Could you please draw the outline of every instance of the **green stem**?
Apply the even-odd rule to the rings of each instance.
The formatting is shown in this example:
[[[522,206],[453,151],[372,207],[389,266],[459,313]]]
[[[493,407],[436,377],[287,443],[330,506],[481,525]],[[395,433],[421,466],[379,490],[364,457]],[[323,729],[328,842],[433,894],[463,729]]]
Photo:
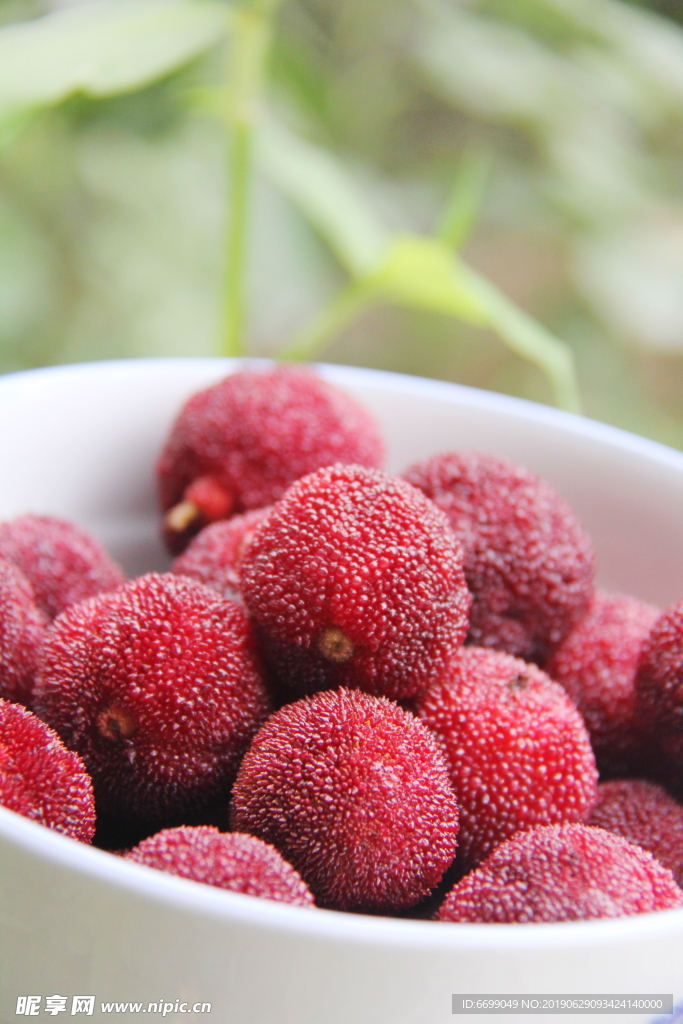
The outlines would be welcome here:
[[[555,400],[559,407],[572,412],[581,412],[581,402],[573,354],[570,348],[512,302],[492,284],[463,263],[459,266],[463,283],[472,298],[479,303],[488,326],[495,331],[508,346],[519,355],[538,366],[548,377],[554,392]]]
[[[247,235],[246,231],[252,144],[251,131],[243,125],[234,129],[229,198],[230,219],[227,232],[227,257],[224,287],[224,317],[225,323],[223,352],[225,356],[236,357],[242,355],[244,350],[243,335],[245,316],[245,282]]]
[[[451,193],[441,222],[436,235],[443,241],[457,251],[463,248],[473,228],[478,217],[491,170],[492,160],[490,152],[482,146],[473,146],[465,150],[460,161]]]
[[[298,335],[278,353],[278,358],[296,361],[309,361],[316,358],[329,342],[349,324],[356,316],[375,296],[375,290],[362,280],[351,283],[334,297],[302,332]]]
[[[226,244],[226,262],[223,289],[223,336],[222,353],[227,356],[241,356],[244,352],[245,290],[248,215],[254,128],[260,120],[274,5],[258,3],[252,7],[233,8],[229,74],[226,89],[225,116],[231,130],[230,183],[228,198],[228,222]]]

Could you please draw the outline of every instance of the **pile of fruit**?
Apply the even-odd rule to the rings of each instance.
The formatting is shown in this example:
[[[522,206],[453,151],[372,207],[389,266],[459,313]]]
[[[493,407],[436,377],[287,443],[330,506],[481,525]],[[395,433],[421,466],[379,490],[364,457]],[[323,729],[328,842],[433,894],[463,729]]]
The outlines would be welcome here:
[[[570,508],[551,486],[523,467],[480,453],[446,452],[393,476],[382,470],[384,446],[375,421],[355,401],[305,368],[240,371],[189,399],[178,416],[157,464],[163,535],[175,559],[168,573],[151,573],[129,581],[98,543],[76,524],[32,513],[0,525],[0,804],[73,838],[142,864],[214,886],[308,907],[468,922],[527,922],[609,917],[683,906],[683,600],[663,612],[632,597],[595,590],[593,545]]]

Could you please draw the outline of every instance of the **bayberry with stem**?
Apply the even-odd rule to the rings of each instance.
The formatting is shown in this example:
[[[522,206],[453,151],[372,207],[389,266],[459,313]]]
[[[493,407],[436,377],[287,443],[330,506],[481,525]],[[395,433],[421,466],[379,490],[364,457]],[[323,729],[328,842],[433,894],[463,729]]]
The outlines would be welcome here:
[[[241,608],[206,586],[181,576],[148,574],[115,591],[71,607],[56,620],[44,645],[36,688],[35,710],[59,732],[68,747],[80,753],[94,779],[99,814],[108,822],[147,834],[157,828],[199,820],[217,801],[226,800],[241,757],[252,736],[270,709],[249,624]]]
[[[398,699],[418,694],[441,672],[465,635],[470,598],[463,574],[461,549],[441,512],[412,485],[379,470],[339,465],[322,469],[296,482],[256,529],[242,560],[242,595],[254,622],[261,651],[282,699],[342,685]]]

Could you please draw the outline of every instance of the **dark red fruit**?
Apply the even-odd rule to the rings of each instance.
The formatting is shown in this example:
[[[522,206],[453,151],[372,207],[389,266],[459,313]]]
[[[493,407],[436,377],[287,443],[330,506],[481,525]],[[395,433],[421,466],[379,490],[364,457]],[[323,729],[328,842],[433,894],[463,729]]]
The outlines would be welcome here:
[[[101,592],[113,590],[124,582],[124,576],[119,566],[114,562],[95,538],[82,528],[68,521],[49,516],[25,515],[14,520],[0,524],[0,557],[10,561],[22,571],[32,586],[36,603],[51,619],[69,606]]]
[[[582,714],[590,735],[599,771],[603,777],[625,775],[637,772],[640,762],[641,728],[635,713],[635,677],[642,646],[660,613],[657,608],[629,596],[598,591],[586,615],[559,646],[543,669],[563,686]]]
[[[29,706],[32,698],[32,691],[39,653],[48,619],[34,604],[32,589],[26,577],[11,563],[0,558],[0,697]]]
[[[414,906],[436,886],[455,854],[458,814],[444,759],[432,734],[413,717],[389,700],[343,689],[321,693],[281,708],[260,728],[243,760],[232,793],[231,826],[271,842],[307,881],[321,905],[339,909],[382,913]]]
[[[458,863],[464,871],[480,862],[494,847],[522,828],[583,820],[596,798],[597,775],[594,757],[582,718],[562,688],[537,667],[500,652],[474,647],[461,648],[445,674],[414,702],[417,716],[438,736],[446,754],[451,780],[460,812]]]
[[[495,849],[483,864],[459,881],[446,898],[437,915],[437,920],[452,922],[507,923],[548,922],[613,917],[683,907],[683,895],[669,871],[644,850],[604,830],[577,824],[540,827],[519,833]]]
[[[241,585],[240,574],[242,557],[256,527],[267,515],[270,510],[270,506],[213,523],[203,529],[191,542],[185,552],[175,559],[170,570],[174,573],[187,576],[213,588],[227,598],[241,601]]]
[[[314,905],[313,895],[296,870],[288,864],[275,848],[253,836],[239,833],[220,833],[217,828],[210,826],[168,828],[143,841],[124,855],[126,859],[189,879],[239,893],[308,907]]]
[[[593,593],[594,559],[592,545],[569,506],[549,484],[519,465],[486,454],[468,453],[441,454],[411,468],[404,477],[442,508],[464,549],[466,579],[473,597],[468,643],[499,649],[540,665],[585,613]]]
[[[35,710],[59,732],[67,746],[80,752],[94,780],[99,813],[113,820],[137,822],[148,829],[193,820],[216,801],[226,799],[240,759],[269,706],[254,650],[251,630],[242,609],[201,584],[180,576],[150,574],[67,610],[53,624],[43,650],[36,690]]]
[[[683,794],[683,601],[679,601],[665,610],[655,623],[643,646],[636,679],[636,714],[643,729],[646,773],[664,781],[678,793]]]
[[[623,837],[651,852],[656,859],[671,871],[679,886],[683,887],[683,806],[676,801],[659,785],[640,779],[622,779],[601,783],[598,787],[597,800],[587,820],[588,824],[598,826]]]
[[[349,396],[307,369],[289,365],[269,369],[240,371],[193,396],[182,408],[158,463],[159,492],[162,507],[167,513],[164,532],[172,552],[182,551],[190,536],[211,521],[274,503],[294,480],[323,466],[340,462],[379,467],[384,459],[384,447],[375,420]]]
[[[441,670],[466,633],[470,598],[463,576],[461,550],[441,512],[414,487],[383,472],[355,466],[336,466],[322,469],[294,484],[255,532],[242,560],[242,590],[245,603],[256,624],[262,651],[270,669],[284,694],[299,694],[342,685],[398,699],[419,693]]]
[[[90,843],[95,832],[95,807],[92,782],[80,757],[66,748],[55,731],[22,706],[0,699],[0,804],[8,809],[84,843]]]

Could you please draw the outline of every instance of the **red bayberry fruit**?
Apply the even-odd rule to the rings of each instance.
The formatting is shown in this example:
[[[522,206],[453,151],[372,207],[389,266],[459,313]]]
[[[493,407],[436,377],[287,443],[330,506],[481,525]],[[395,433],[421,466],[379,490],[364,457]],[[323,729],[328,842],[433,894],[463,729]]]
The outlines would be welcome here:
[[[25,515],[14,520],[0,524],[0,556],[16,565],[28,579],[32,587],[36,603],[51,619],[69,606],[101,592],[113,590],[124,582],[124,574],[95,538],[82,528],[68,521],[49,516]]]
[[[444,759],[433,736],[416,719],[391,701],[344,689],[320,693],[281,708],[259,730],[242,762],[232,793],[231,827],[254,834],[277,847],[302,875],[322,905],[343,910],[383,912],[415,906],[437,884],[455,854],[458,814]]]
[[[470,598],[462,570],[461,550],[442,514],[414,487],[383,472],[355,466],[336,466],[322,469],[294,484],[255,532],[242,560],[242,589],[244,600],[258,628],[259,639],[267,664],[284,693],[304,693],[342,685],[398,699],[418,693],[440,671],[465,636]]]
[[[683,601],[679,601],[665,610],[655,623],[643,646],[636,678],[636,714],[643,728],[647,774],[665,780],[675,790],[683,793]]]
[[[539,669],[504,653],[471,646],[458,651],[445,674],[414,702],[417,716],[439,736],[448,761],[450,776],[460,812],[458,862],[464,871],[479,863],[494,847],[517,831],[538,825],[582,821],[595,800],[597,780],[595,761],[583,720],[563,689]]]
[[[30,704],[39,651],[44,635],[48,619],[35,605],[31,586],[25,576],[11,563],[0,558],[0,696],[26,705]]]
[[[92,783],[79,756],[66,748],[55,731],[22,706],[0,699],[0,804],[15,812],[80,841],[90,844],[95,830],[95,808]]]
[[[619,835],[651,852],[656,859],[671,871],[679,886],[683,887],[683,806],[676,801],[659,785],[640,779],[622,779],[601,783],[598,787],[597,800],[587,820],[588,824],[597,826]]]
[[[449,453],[434,457],[409,469],[404,478],[420,489],[444,511],[464,550],[466,579],[473,597],[468,643],[499,649],[540,665],[584,614],[593,593],[594,557],[591,543],[572,510],[550,485],[521,466],[481,453]]]
[[[507,923],[546,922],[613,917],[683,907],[683,895],[669,871],[644,850],[604,830],[579,824],[564,824],[537,828],[519,833],[496,848],[482,865],[460,880],[446,898],[437,915],[437,920],[453,922]]]
[[[216,801],[226,798],[242,754],[269,707],[254,651],[250,627],[241,608],[201,584],[180,576],[151,574],[67,610],[54,622],[43,649],[36,687],[35,710],[59,732],[67,746],[80,752],[94,780],[99,813],[114,821],[138,822],[147,827],[175,824],[187,816],[195,817]]]
[[[268,506],[222,521],[213,523],[206,527],[191,542],[185,552],[175,559],[170,570],[174,573],[187,576],[213,588],[227,598],[241,601],[240,569],[242,557],[256,527],[266,517],[270,510]]]
[[[282,365],[270,370],[243,370],[194,395],[180,411],[158,464],[159,489],[162,508],[166,510],[165,535],[171,551],[181,551],[191,535],[209,522],[273,503],[294,480],[323,466],[339,462],[379,467],[384,459],[383,444],[373,418],[349,396],[305,368]]]
[[[582,714],[590,735],[598,767],[602,776],[631,774],[638,770],[640,755],[640,725],[635,714],[635,677],[642,645],[660,613],[657,608],[629,596],[598,591],[586,615],[559,646],[544,667],[545,671],[563,686]]]
[[[143,841],[124,855],[126,859],[189,879],[243,894],[304,906],[313,906],[313,895],[299,874],[280,854],[274,847],[250,835],[238,833],[220,833],[217,828],[210,826],[168,828]]]

